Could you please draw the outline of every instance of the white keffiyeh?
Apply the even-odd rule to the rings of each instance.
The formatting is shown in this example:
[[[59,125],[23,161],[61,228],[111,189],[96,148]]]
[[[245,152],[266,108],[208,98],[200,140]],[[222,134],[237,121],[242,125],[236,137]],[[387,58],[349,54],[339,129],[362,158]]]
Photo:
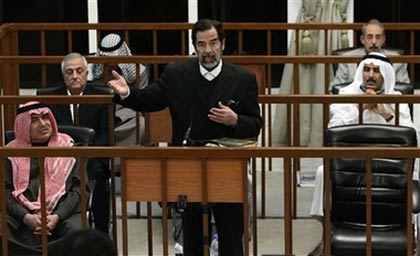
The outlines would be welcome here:
[[[359,87],[364,84],[363,75],[364,66],[368,64],[372,64],[379,67],[379,70],[383,78],[383,85],[382,83],[383,94],[394,95],[400,95],[401,93],[395,90],[395,72],[388,58],[381,53],[376,52],[372,52],[363,57],[357,68],[354,80],[351,84],[340,89],[339,94],[341,95],[362,94],[366,93]],[[351,104],[335,103],[330,106],[330,112],[332,115],[327,127],[332,127],[341,125],[345,125],[358,123],[359,113],[358,104]],[[402,126],[415,127],[411,119],[410,112],[408,104],[400,104],[399,115],[399,124]],[[363,112],[363,123],[377,123],[390,124],[380,114],[368,109]],[[395,104],[382,104],[390,112],[395,113]],[[395,118],[390,122],[395,124]]]
[[[104,37],[101,42],[95,55],[98,56],[133,56],[128,46],[122,39],[120,35],[112,33]],[[133,83],[136,78],[136,64],[132,63],[119,63],[118,66],[121,70],[123,76],[129,84]],[[93,68],[93,79],[100,79],[103,74],[103,68],[104,70],[103,64],[95,64]],[[140,76],[142,76],[146,69],[144,65],[140,64]]]

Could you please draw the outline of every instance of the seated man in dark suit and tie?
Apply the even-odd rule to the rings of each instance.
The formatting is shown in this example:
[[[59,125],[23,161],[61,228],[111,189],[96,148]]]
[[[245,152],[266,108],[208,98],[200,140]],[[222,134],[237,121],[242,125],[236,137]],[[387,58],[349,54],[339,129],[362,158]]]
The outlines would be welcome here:
[[[71,124],[83,126],[91,128],[95,130],[94,146],[109,146],[109,131],[108,106],[104,104],[69,104],[71,105],[60,104],[50,106],[54,114],[59,125],[67,125]],[[95,158],[89,160],[87,167],[89,178],[94,180],[95,184],[93,191],[92,208],[95,229],[108,233],[109,229],[110,202],[109,195],[109,179],[110,173],[109,158]],[[93,86],[87,85],[88,65],[86,58],[78,53],[70,53],[64,57],[61,66],[62,74],[64,79],[65,85],[46,92],[52,95],[92,95],[105,94],[105,91],[100,90]],[[43,90],[38,90],[37,94],[44,94]]]

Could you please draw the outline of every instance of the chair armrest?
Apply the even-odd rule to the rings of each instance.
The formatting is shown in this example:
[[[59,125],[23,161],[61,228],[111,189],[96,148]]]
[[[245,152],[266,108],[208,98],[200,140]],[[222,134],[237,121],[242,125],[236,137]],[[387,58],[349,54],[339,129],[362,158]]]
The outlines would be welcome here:
[[[413,213],[419,213],[420,211],[420,185],[418,180],[413,180],[412,193],[413,191],[412,195],[413,205],[413,210],[412,208]]]

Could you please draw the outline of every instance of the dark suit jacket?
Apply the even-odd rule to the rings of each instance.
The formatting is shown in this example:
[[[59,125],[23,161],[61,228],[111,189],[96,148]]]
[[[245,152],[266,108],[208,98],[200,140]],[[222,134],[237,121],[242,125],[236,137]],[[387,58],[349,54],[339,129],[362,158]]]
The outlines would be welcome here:
[[[94,145],[97,146],[109,146],[109,129],[108,106],[103,104],[81,104],[79,107],[79,125],[91,128],[95,130]],[[57,121],[58,125],[72,125],[73,123],[69,105],[63,104],[59,104],[55,105],[49,105]],[[92,170],[98,170],[102,169],[109,173],[109,167],[108,158],[93,162],[88,163],[88,171],[90,175],[95,175]],[[67,90],[65,86],[58,86],[60,87],[49,88],[46,90],[37,90],[37,95],[67,95]],[[106,94],[105,91],[97,89],[93,86],[87,85],[83,93],[85,95],[98,95]],[[94,167],[90,165],[94,163]]]
[[[217,79],[213,93],[210,99],[203,88],[206,85],[200,72],[198,60],[189,61],[167,65],[161,77],[154,83],[143,89],[130,88],[130,95],[122,101],[119,95],[114,96],[114,102],[141,112],[151,112],[161,110],[168,106],[171,112],[173,132],[172,145],[181,145],[187,129],[191,123],[191,140],[201,140],[225,137],[238,138],[248,138],[257,137],[260,131],[262,123],[259,106],[257,101],[258,89],[255,75],[241,67],[223,62],[222,70]],[[236,102],[230,106],[238,115],[238,124],[236,128],[212,122],[208,117],[209,110],[213,107],[217,107],[219,101],[226,105],[231,101]]]

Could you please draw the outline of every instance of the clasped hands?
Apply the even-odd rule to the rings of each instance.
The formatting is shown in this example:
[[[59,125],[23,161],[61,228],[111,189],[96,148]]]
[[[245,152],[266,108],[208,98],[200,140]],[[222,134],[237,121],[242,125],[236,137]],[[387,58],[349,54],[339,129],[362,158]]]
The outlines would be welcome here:
[[[392,118],[393,114],[387,110],[383,104],[381,103],[365,103],[367,104],[363,104],[363,110],[370,110],[380,115],[386,120],[387,120],[390,118]],[[377,93],[372,89],[367,89],[366,91],[366,95],[377,95]]]
[[[31,230],[32,230],[34,234],[42,234],[42,224],[41,215],[40,213],[30,214],[32,213],[28,213],[24,216],[23,220],[24,224]],[[56,214],[50,214],[46,216],[46,222],[47,234],[51,236],[52,232],[58,223],[59,221],[59,216]]]

